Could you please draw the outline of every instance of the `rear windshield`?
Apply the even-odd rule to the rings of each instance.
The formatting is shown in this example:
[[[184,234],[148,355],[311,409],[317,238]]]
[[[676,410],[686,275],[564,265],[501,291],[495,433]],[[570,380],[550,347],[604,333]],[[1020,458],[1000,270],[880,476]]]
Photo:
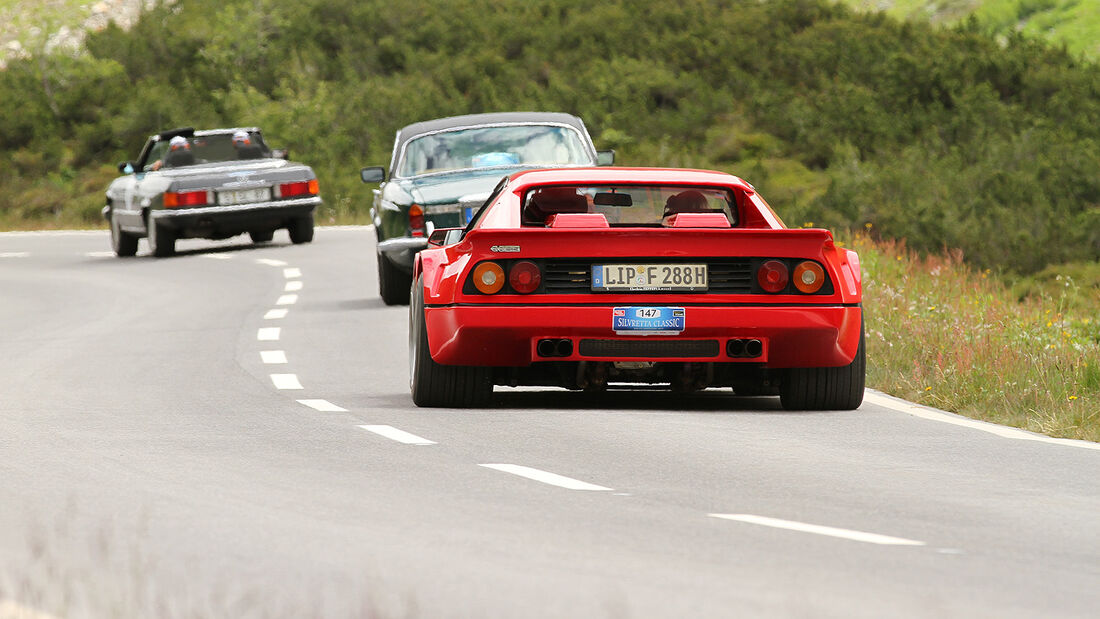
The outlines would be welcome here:
[[[726,216],[732,226],[737,226],[735,197],[729,190],[721,188],[631,184],[633,185],[598,186],[582,185],[545,187],[529,190],[523,199],[522,225],[543,226],[550,215],[561,213],[598,213],[603,215],[610,226],[658,226],[667,225],[670,217],[679,213],[720,213]]]
[[[523,166],[594,165],[579,133],[571,128],[554,125],[503,125],[499,126],[469,128],[436,133],[412,139],[406,144],[396,175],[403,177],[477,168]]]

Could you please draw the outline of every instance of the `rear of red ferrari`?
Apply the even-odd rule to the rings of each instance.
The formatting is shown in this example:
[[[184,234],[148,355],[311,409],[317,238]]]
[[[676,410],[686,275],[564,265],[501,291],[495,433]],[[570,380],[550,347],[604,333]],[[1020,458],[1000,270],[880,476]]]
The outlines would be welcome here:
[[[678,391],[727,386],[742,394],[780,394],[786,408],[856,408],[863,399],[863,359],[860,271],[856,254],[836,246],[827,230],[786,230],[744,181],[716,173],[649,179],[653,171],[625,171],[614,178],[568,178],[569,171],[515,176],[458,243],[422,252],[414,290],[410,331],[414,399],[421,405],[481,405],[494,384],[550,385],[598,390],[614,382],[667,384]]]

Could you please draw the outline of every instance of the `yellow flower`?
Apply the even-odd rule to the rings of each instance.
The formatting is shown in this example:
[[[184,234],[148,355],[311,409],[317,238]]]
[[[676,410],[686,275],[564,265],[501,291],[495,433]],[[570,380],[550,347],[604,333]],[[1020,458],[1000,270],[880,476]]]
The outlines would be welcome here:
[[[869,230],[870,229],[874,226],[873,225],[871,222],[867,222],[866,224],[865,222],[865,228]]]
[[[1053,323],[1051,322],[1053,321],[1048,321],[1046,325],[1047,327],[1051,327]]]
[[[925,388],[926,393],[927,391],[931,391],[932,389],[932,387],[930,386],[928,387]]]
[[[1078,399],[1078,397],[1074,395],[1070,395],[1072,396],[1069,396],[1069,400],[1072,401]]]

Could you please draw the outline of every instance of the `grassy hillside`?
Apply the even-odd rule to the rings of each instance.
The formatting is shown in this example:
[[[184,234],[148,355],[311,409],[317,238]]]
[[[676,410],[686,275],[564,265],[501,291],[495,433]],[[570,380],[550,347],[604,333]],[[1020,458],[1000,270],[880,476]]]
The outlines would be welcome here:
[[[146,135],[167,127],[254,124],[265,127],[272,141],[318,170],[326,203],[321,221],[362,220],[370,195],[355,173],[362,164],[386,164],[395,129],[416,120],[470,112],[535,109],[573,112],[585,118],[600,146],[619,149],[621,163],[718,168],[742,175],[758,186],[790,223],[863,229],[930,251],[959,247],[975,266],[1032,273],[1051,263],[1100,257],[1100,71],[1057,49],[1020,37],[994,38],[975,26],[949,30],[850,11],[825,0],[684,0],[615,0],[592,5],[581,0],[457,0],[431,3],[409,0],[191,0],[155,9],[128,32],[113,26],[88,36],[85,56],[58,53],[13,64],[0,75],[0,144],[11,164],[0,168],[0,226],[95,225],[114,162],[134,156]]]
[[[888,14],[903,20],[929,21],[946,25],[953,24],[974,15],[991,33],[1006,34],[1017,31],[1033,36],[1047,39],[1057,44],[1065,44],[1071,53],[1084,55],[1093,60],[1100,60],[1100,5],[1094,0],[840,0],[848,5],[862,10],[873,11],[885,10]]]

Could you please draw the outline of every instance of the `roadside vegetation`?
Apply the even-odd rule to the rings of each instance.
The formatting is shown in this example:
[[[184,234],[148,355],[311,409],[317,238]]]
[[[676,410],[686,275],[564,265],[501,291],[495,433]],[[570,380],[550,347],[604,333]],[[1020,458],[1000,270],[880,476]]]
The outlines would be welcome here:
[[[1100,245],[1100,74],[1097,65],[1056,44],[970,19],[947,28],[853,10],[830,0],[612,0],[595,4],[582,0],[192,0],[160,4],[127,31],[112,25],[87,37],[83,54],[64,50],[12,61],[0,77],[0,228],[100,227],[104,191],[119,161],[132,158],[148,135],[168,127],[263,126],[271,143],[317,170],[325,202],[318,223],[366,223],[371,193],[357,178],[360,166],[387,164],[395,130],[410,122],[455,114],[511,110],[567,111],[584,118],[599,148],[616,148],[619,164],[696,167],[729,171],[752,182],[788,222],[853,231],[868,270],[870,385],[933,405],[1059,435],[1096,438]],[[1066,8],[1074,0],[1035,0]]]
[[[1100,441],[1100,262],[1063,265],[1020,280],[1012,287],[991,272],[968,267],[958,252],[921,256],[899,242],[877,242],[860,233],[847,244],[860,254],[864,280],[869,386],[909,400],[976,418],[1060,437]]]

